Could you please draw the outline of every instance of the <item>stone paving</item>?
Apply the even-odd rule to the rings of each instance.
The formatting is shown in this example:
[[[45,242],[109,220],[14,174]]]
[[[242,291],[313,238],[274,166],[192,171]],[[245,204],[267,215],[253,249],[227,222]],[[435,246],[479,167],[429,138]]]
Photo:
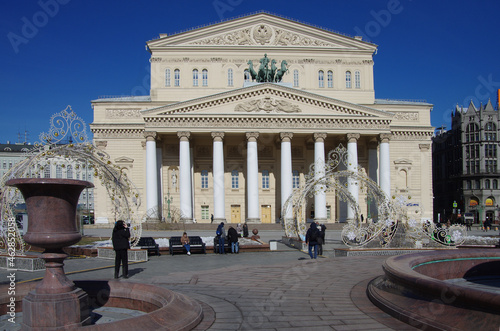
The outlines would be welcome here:
[[[248,252],[237,254],[207,254],[150,256],[148,262],[130,264],[129,269],[130,278],[119,281],[152,284],[183,293],[199,301],[203,305],[205,319],[195,330],[403,330],[416,329],[391,317],[374,306],[365,295],[367,281],[383,274],[382,265],[387,256],[370,256],[334,257],[333,249],[340,244],[332,231],[325,249],[325,257],[312,260],[305,253],[278,243],[278,250],[266,252]],[[65,270],[71,280],[110,280],[114,274],[112,261],[95,258],[66,259]],[[16,282],[43,278],[44,271],[26,272],[17,271]],[[8,271],[0,269],[0,284],[7,284]]]

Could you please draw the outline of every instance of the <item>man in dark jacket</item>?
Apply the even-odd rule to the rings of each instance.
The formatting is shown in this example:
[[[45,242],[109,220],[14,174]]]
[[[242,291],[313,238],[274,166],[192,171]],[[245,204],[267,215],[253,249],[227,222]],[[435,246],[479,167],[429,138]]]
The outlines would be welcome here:
[[[230,226],[228,230],[228,238],[229,242],[231,245],[231,252],[233,253],[237,253],[239,252],[238,241],[238,234],[236,230],[236,229],[231,226]]]
[[[225,238],[226,236],[223,222],[221,222],[218,227],[216,231],[216,234],[218,242],[218,253],[221,254],[225,254],[224,248]]]
[[[115,271],[114,278],[118,278],[120,264],[122,264],[122,274],[124,278],[128,278],[128,255],[127,251],[130,247],[129,239],[130,237],[130,232],[127,224],[122,220],[118,220],[115,224],[113,231],[112,236],[113,249],[115,250]]]
[[[318,254],[318,240],[320,235],[319,231],[315,222],[312,222],[309,229],[307,230],[306,235],[306,244],[308,244],[308,252],[311,258],[312,259],[316,259]],[[314,248],[314,254],[312,251]]]

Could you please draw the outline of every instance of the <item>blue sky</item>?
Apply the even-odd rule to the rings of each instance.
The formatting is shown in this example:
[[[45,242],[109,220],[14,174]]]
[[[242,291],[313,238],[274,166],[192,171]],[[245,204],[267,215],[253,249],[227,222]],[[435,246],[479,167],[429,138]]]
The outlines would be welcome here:
[[[1,100],[0,143],[12,142],[24,141],[24,132],[28,131],[28,143],[38,141],[39,133],[49,131],[51,115],[62,111],[68,104],[89,125],[93,119],[90,101],[104,95],[144,95],[149,93],[149,54],[145,49],[146,41],[157,38],[160,33],[172,33],[263,10],[353,36],[362,34],[380,47],[374,59],[376,98],[425,100],[435,105],[431,115],[433,126],[450,125],[450,113],[456,104],[468,104],[471,99],[477,102],[497,101],[496,90],[500,88],[500,47],[499,26],[500,0],[471,0],[449,1],[423,0],[313,0],[306,1],[212,0],[189,1],[145,0],[100,1],[94,0],[46,0],[34,1],[3,1],[0,5],[0,94]]]

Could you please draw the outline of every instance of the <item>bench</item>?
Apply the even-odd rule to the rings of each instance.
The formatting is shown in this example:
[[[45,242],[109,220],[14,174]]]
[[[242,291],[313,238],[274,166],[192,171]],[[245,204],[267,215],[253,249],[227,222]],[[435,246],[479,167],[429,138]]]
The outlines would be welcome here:
[[[188,236],[189,238],[190,243],[189,244],[191,253],[198,252],[206,254],[206,245],[204,244],[200,236]],[[174,255],[174,252],[182,252],[187,253],[185,248],[184,247],[181,243],[181,237],[179,236],[174,236],[169,239],[169,251],[171,255]]]
[[[224,241],[224,252],[231,252],[231,247],[228,238],[226,237]],[[214,253],[218,253],[219,251],[218,242],[218,238],[216,235],[214,238]]]
[[[138,244],[136,246],[137,248],[146,249],[148,250],[148,253],[153,253],[158,256],[162,255],[160,253],[159,246],[152,237],[141,237],[139,240]]]

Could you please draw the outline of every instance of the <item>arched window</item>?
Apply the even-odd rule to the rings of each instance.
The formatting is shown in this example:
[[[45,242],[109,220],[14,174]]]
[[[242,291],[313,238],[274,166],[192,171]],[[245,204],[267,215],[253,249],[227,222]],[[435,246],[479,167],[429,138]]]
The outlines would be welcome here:
[[[250,82],[251,80],[251,76],[248,70],[245,70],[244,73],[244,81],[246,82]]]
[[[171,74],[170,69],[166,69],[165,72],[165,85],[166,87],[170,87],[171,85],[170,86],[171,82],[170,84]]]
[[[321,69],[318,73],[318,77],[319,87],[322,88],[324,87],[324,73]]]
[[[66,178],[71,179],[73,178],[73,169],[71,165],[68,165],[67,168],[66,174]]]
[[[206,170],[202,170],[201,173],[201,188],[204,189],[208,189],[208,171]]]
[[[479,141],[479,126],[475,123],[469,123],[466,128],[466,142],[470,142]]]
[[[293,86],[295,87],[299,87],[299,72],[296,68],[293,72]]]
[[[180,86],[180,71],[179,69],[175,69],[174,72],[174,86]]]
[[[203,69],[202,72],[202,85],[204,86],[208,86],[208,71],[207,69]]]
[[[495,178],[492,182],[493,185],[492,186],[493,189],[498,189],[498,180],[496,179]]]
[[[491,180],[487,179],[486,178],[484,188],[486,189],[490,189],[490,181]]]
[[[263,170],[262,173],[262,189],[269,189],[269,171],[265,170]]]
[[[50,178],[51,176],[50,165],[45,165],[44,172],[44,178]]]
[[[63,178],[62,173],[62,166],[60,165],[56,165],[56,178]]]
[[[356,89],[360,89],[361,87],[360,73],[359,71],[355,71],[355,87]]]
[[[193,71],[193,86],[198,86],[198,71],[199,70],[195,69]]]
[[[346,88],[350,88],[352,87],[351,82],[351,73],[350,71],[346,71]]]
[[[300,182],[299,171],[295,170],[293,171],[292,172],[292,184],[294,189],[297,188],[299,188],[300,184]]]
[[[228,86],[233,86],[233,69],[231,68],[229,69],[228,70]]]
[[[332,71],[328,71],[327,74],[328,88],[333,88],[333,73]]]
[[[231,173],[231,183],[232,189],[238,189],[239,187],[239,174],[237,170],[233,170]]]

